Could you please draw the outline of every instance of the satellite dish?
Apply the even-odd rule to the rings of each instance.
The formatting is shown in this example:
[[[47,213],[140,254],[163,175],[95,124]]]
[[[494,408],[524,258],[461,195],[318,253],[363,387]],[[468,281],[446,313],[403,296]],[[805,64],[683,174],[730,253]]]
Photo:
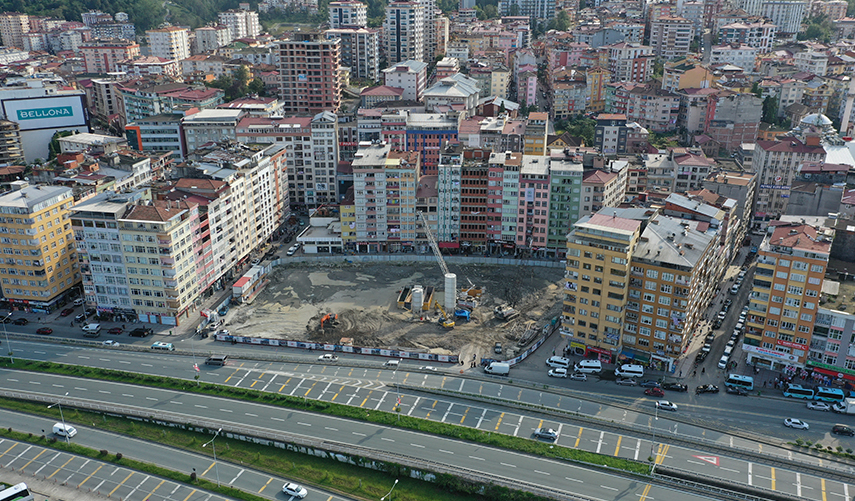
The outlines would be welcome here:
[[[25,177],[24,180],[28,182],[29,182],[29,178],[27,177]]]

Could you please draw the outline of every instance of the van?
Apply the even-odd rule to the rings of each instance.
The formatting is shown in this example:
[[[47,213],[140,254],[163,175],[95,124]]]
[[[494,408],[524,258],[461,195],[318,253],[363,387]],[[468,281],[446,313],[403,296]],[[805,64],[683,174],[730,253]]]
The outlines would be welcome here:
[[[484,372],[489,374],[504,376],[510,375],[509,374],[510,365],[508,363],[498,362],[491,362],[484,368]]]
[[[639,378],[644,376],[644,370],[643,366],[639,365],[631,364],[625,364],[620,366],[615,369],[615,375],[619,377],[632,377]]]
[[[84,333],[84,337],[98,337],[100,334],[101,326],[97,323],[93,324],[89,324],[85,325],[82,329]]]
[[[174,351],[174,347],[172,343],[158,342],[156,342],[151,345],[151,349],[153,350],[157,350]]]
[[[599,360],[587,359],[581,361],[574,366],[574,371],[579,373],[594,374],[599,374],[602,370],[602,364]]]
[[[52,433],[58,436],[71,438],[77,434],[77,430],[73,426],[61,423],[57,423],[53,425]]]
[[[729,355],[723,355],[717,365],[718,368],[722,369],[726,369],[729,361]]]
[[[219,366],[225,366],[228,359],[228,355],[215,355],[207,358],[205,362],[206,365]]]
[[[83,298],[78,298],[73,301],[73,305],[76,306],[81,306],[85,304],[85,299]]]
[[[735,326],[734,328],[735,330],[740,332],[741,333],[744,329],[744,325],[742,322],[738,322]]]
[[[726,346],[723,352],[723,356],[725,356],[729,359],[732,354],[733,347],[731,346]]]
[[[546,360],[546,365],[553,368],[563,368],[567,369],[570,365],[570,360],[566,358],[557,356],[552,356]]]
[[[382,365],[385,367],[396,369],[398,368],[401,361],[400,359],[397,359],[393,360],[388,360]]]

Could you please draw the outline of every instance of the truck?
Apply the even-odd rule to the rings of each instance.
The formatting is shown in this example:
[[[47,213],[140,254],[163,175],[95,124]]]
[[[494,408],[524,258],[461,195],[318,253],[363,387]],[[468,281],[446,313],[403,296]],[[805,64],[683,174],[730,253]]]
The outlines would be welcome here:
[[[843,401],[835,403],[832,407],[832,411],[836,413],[845,414],[855,414],[855,398],[845,398]]]
[[[508,321],[519,316],[519,312],[510,306],[511,305],[504,304],[503,305],[494,307],[494,316],[498,319],[504,321]]]
[[[490,374],[496,375],[505,376],[509,375],[510,366],[508,363],[500,362],[491,362],[484,369],[485,373]]]

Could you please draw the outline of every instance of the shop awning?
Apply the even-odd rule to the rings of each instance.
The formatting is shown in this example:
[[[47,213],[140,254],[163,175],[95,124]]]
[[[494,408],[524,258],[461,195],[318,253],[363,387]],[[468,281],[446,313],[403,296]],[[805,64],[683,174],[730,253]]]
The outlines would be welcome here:
[[[438,242],[438,247],[441,248],[457,249],[461,245],[457,242]]]

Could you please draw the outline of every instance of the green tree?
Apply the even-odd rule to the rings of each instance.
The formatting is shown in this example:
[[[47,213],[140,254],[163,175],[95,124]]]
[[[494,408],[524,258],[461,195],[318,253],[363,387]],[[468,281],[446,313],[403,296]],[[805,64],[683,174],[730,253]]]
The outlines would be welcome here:
[[[762,121],[773,124],[778,122],[778,109],[779,107],[777,98],[772,96],[768,96],[763,100],[762,117]]]
[[[596,120],[586,117],[583,115],[575,115],[565,122],[561,123],[563,130],[576,137],[581,137],[586,145],[593,145],[596,125]]]
[[[562,31],[567,31],[570,25],[571,21],[567,12],[563,10],[556,15],[556,17],[549,21],[547,25],[547,31],[552,30]]]
[[[247,92],[250,94],[255,94],[262,97],[266,96],[266,87],[263,81],[260,78],[256,77],[247,85]]]
[[[762,97],[762,93],[763,91],[759,84],[756,80],[753,84],[750,92],[756,96],[756,97],[760,98]]]
[[[59,139],[70,136],[76,134],[76,131],[70,130],[63,131],[59,131],[54,134],[49,144],[49,154],[48,161],[55,159],[58,154],[60,153],[61,149],[58,142]]]
[[[664,61],[660,58],[657,57],[654,61],[653,66],[653,78],[661,79],[664,74]]]

